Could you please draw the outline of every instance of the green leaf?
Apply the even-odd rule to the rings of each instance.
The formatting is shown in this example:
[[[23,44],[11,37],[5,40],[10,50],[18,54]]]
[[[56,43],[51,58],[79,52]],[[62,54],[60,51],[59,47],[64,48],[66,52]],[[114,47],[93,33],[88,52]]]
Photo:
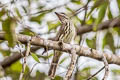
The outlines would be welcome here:
[[[86,42],[89,47],[93,49],[96,49],[96,38],[95,36],[92,40],[86,39]]]
[[[36,76],[32,79],[30,80],[45,80],[46,78],[46,74],[37,70],[36,72]]]
[[[115,74],[120,75],[120,69],[112,69],[112,71],[115,75],[117,75]]]
[[[28,35],[31,36],[35,36],[36,34],[34,32],[27,28],[23,28],[25,29],[21,31],[20,34]]]
[[[4,50],[0,48],[0,52],[1,52],[3,56],[10,56],[10,50]]]
[[[28,66],[27,67],[26,65],[24,74],[28,74],[30,70]]]
[[[59,76],[54,76],[56,77],[52,80],[63,80],[63,78]]]
[[[31,0],[27,0],[30,7],[32,1]]]
[[[43,20],[43,16],[44,17],[46,13],[41,13],[40,15],[36,16],[30,18],[30,21],[34,22],[38,22],[36,23],[41,24],[42,19],[41,21],[42,18]]]
[[[5,15],[5,9],[2,9],[0,12],[0,20],[2,16]]]
[[[57,23],[47,22],[48,26],[48,30],[51,31],[52,29],[56,29],[60,24],[59,20]]]
[[[36,61],[39,63],[40,63],[39,59],[35,53],[31,53],[31,55],[34,59]]]
[[[65,60],[69,58],[70,57],[65,57],[58,63],[61,64],[65,61]]]
[[[115,30],[118,34],[120,37],[120,27],[116,27],[112,29]]]
[[[109,6],[108,8],[108,12],[107,15],[108,13],[108,18],[110,19],[114,18],[113,17]]]
[[[95,18],[93,18],[92,14],[89,19],[89,20],[86,21],[87,25],[88,23],[89,25],[94,23],[95,22]]]
[[[42,10],[45,6],[46,5],[38,5],[37,9]],[[48,10],[48,12],[49,12],[49,11]]]
[[[14,47],[16,40],[15,30],[16,24],[14,20],[12,18],[8,17],[7,19],[2,22],[2,27],[4,32],[5,30],[6,35],[5,33],[5,38],[8,42],[9,43],[8,46],[13,47]]]
[[[72,2],[79,5],[80,3],[81,5],[81,1],[79,0],[71,0],[71,2]]]
[[[21,20],[22,17],[18,9],[19,8],[15,8],[15,10],[17,14],[17,15]]]
[[[88,70],[92,69],[96,67],[88,67],[90,66],[83,68],[82,70],[83,72],[86,71],[90,71]]]
[[[88,76],[92,75],[90,74],[90,70],[96,68],[94,66],[92,67],[85,67],[79,71],[77,73],[77,77],[76,75],[77,79],[78,80],[87,80]],[[94,78],[94,79],[91,80],[98,80]]]
[[[95,9],[100,6],[104,4],[103,3],[106,1],[104,0],[100,1],[102,0],[95,0],[94,3],[94,4],[90,11],[87,15],[88,18],[89,16],[94,10]]]
[[[72,12],[74,11],[70,8],[66,6],[65,8],[69,11]]]
[[[108,45],[112,51],[114,53],[115,53],[114,40],[112,34],[109,32],[107,32],[103,39],[103,43],[102,48],[104,49],[105,46]]]
[[[119,13],[120,13],[120,0],[117,0],[118,8],[119,8]],[[120,15],[120,14],[119,15]]]
[[[54,53],[50,54],[46,56],[40,55],[36,55],[40,58],[42,58],[46,60],[50,58],[50,57],[54,55],[52,54]]]
[[[18,61],[16,62],[10,66],[11,70],[17,72],[21,72],[22,68],[22,64]]]
[[[105,2],[99,7],[100,9],[98,15],[98,17],[95,23],[95,25],[93,29],[94,30],[96,31],[98,24],[101,23],[104,18],[108,4],[107,0],[106,2]]]

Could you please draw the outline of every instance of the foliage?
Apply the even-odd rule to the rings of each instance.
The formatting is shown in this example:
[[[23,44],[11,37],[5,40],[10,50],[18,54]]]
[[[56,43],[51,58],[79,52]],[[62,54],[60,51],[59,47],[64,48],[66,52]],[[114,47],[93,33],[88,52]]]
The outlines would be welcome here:
[[[92,40],[86,39],[86,41],[87,45],[91,48],[96,49],[96,38],[95,36]]]
[[[109,32],[107,32],[103,39],[103,50],[105,46],[108,45],[114,54],[115,52],[115,50],[113,37],[111,33]]]
[[[86,25],[90,25],[88,28],[92,25],[94,34],[86,33],[89,35],[82,39],[81,43],[83,42],[82,46],[86,45],[92,49],[96,49],[97,45],[97,41],[96,41],[99,36],[95,35],[97,34],[97,30],[99,30],[99,24],[107,20],[111,20],[115,18],[116,17],[120,17],[120,0],[115,0],[117,4],[118,12],[112,9],[113,6],[111,7],[112,0],[88,0],[89,3],[86,5],[87,1],[81,0],[70,0],[69,2],[65,3],[62,5],[59,4],[59,1],[63,1],[61,0],[33,0],[11,0],[11,2],[5,3],[2,0],[0,3],[0,35],[2,30],[3,31],[5,32],[5,40],[0,40],[0,61],[2,61],[2,57],[5,59],[10,56],[13,55],[17,55],[15,54],[20,53],[26,48],[22,47],[16,47],[17,40],[16,35],[17,33],[32,36],[36,36],[40,33],[40,37],[51,38],[61,24],[54,12],[65,12],[69,16],[71,20],[74,24],[77,29],[81,26],[86,28]],[[41,48],[40,51],[32,52],[30,51],[32,58],[27,57],[28,61],[28,63],[25,71],[23,80],[45,80],[49,79],[49,78],[46,73],[48,71],[45,70],[37,69],[33,67],[32,66],[33,70],[31,72],[31,64],[29,64],[33,58],[37,63],[41,64],[43,61],[43,63],[47,63],[49,64],[52,57],[54,53],[52,51],[52,55],[48,50],[45,54],[41,55]],[[116,25],[115,27],[111,27],[107,29],[101,30],[103,39],[100,42],[102,46],[103,47],[101,47],[103,51],[107,48],[108,50],[114,52],[112,53],[117,54],[117,52],[120,48],[119,40],[120,36],[120,27]],[[18,80],[20,74],[22,70],[22,61],[20,58],[20,60],[13,63],[6,68],[5,69],[5,77],[9,76],[10,77],[14,80]],[[91,70],[96,68],[87,66],[82,69],[75,69],[73,73],[73,77],[76,80],[84,80],[88,78],[91,74]],[[64,62],[71,56],[66,56],[61,60],[59,61],[59,65],[64,65]],[[116,69],[112,70],[113,75],[111,76],[115,76],[120,74],[120,70],[119,69]],[[74,42],[79,43],[84,34],[80,35],[77,35],[79,39],[78,39]],[[62,80],[64,76],[59,76],[62,74],[56,76],[54,80]],[[100,78],[96,77],[91,80],[97,80]],[[24,45],[25,47],[26,44],[19,43],[17,44]],[[87,12],[88,13],[84,16],[85,12]],[[114,31],[118,34],[114,34],[113,32]],[[116,13],[119,15],[114,15],[114,13]],[[83,26],[83,20],[85,24]],[[59,73],[59,71],[61,69],[57,69]],[[90,37],[94,35],[96,36],[92,37]],[[117,43],[117,48],[115,44]],[[32,74],[36,75],[34,76],[34,78]],[[118,38],[118,42],[115,41],[117,41]],[[33,44],[32,47],[34,47]],[[54,1],[56,2],[51,2]],[[37,32],[38,31],[39,31],[41,32]],[[69,66],[64,66],[67,67]]]
[[[8,17],[7,19],[2,22],[2,27],[4,32],[5,31],[6,34],[5,37],[8,42],[10,47],[14,47],[15,43],[15,28],[16,24],[14,20],[12,18]]]
[[[35,55],[37,54],[31,53],[31,55],[34,59],[36,61],[39,63],[40,63],[39,58]]]

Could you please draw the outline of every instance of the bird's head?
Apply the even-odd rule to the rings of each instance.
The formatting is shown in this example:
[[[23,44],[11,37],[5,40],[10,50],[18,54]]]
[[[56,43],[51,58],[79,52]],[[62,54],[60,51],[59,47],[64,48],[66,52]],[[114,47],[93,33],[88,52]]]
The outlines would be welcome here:
[[[58,17],[61,23],[64,23],[69,20],[69,19],[65,13],[59,13],[55,12],[55,13]]]

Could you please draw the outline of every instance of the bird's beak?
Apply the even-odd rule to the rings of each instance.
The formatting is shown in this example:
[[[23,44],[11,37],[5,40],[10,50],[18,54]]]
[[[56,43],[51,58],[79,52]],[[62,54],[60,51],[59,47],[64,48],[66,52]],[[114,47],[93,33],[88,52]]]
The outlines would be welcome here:
[[[60,14],[56,12],[54,13],[58,16],[60,16]]]
[[[62,17],[63,16],[56,12],[54,13],[57,15],[60,20],[61,20]]]

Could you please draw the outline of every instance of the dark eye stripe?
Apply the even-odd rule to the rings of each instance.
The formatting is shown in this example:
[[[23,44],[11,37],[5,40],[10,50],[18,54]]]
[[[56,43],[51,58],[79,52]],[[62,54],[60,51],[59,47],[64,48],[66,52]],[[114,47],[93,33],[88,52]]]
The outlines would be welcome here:
[[[60,13],[63,15],[65,15],[65,13]]]

